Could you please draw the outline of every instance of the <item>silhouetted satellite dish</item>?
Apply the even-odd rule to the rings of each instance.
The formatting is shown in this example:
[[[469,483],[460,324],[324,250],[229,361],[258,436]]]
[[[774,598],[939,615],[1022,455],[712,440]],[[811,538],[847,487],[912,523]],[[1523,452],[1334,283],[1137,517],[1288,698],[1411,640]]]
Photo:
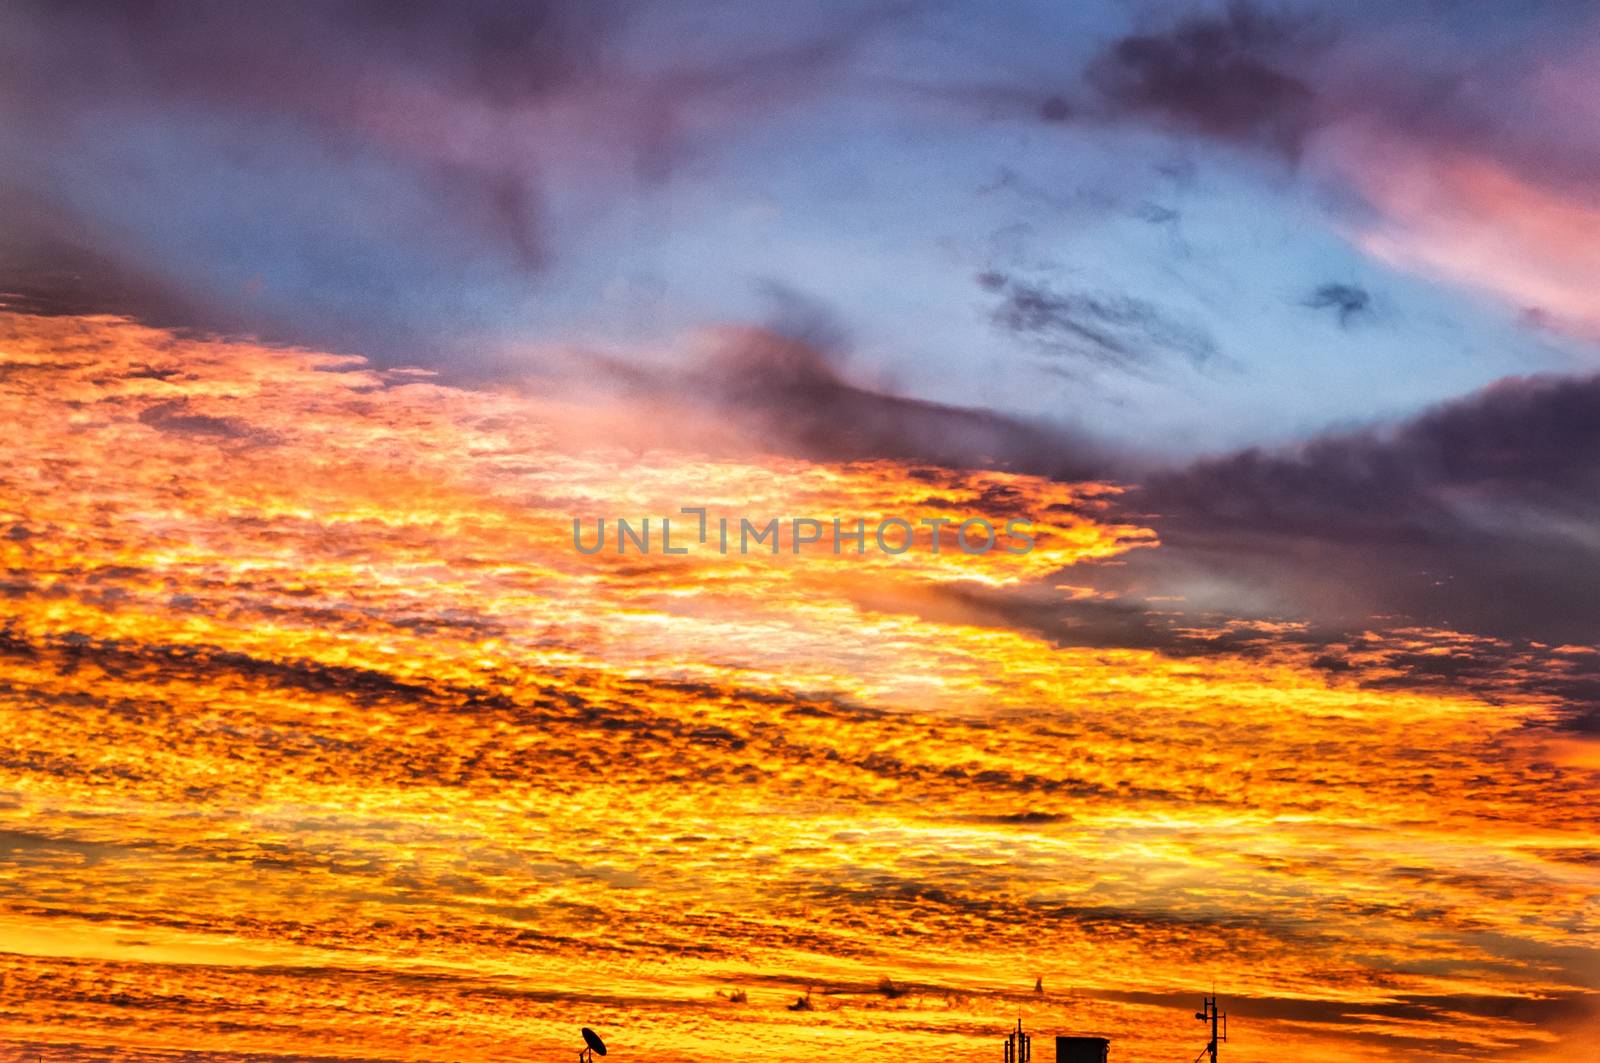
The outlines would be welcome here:
[[[607,1049],[599,1035],[589,1028],[585,1027],[581,1029],[582,1036],[588,1047],[592,1052],[603,1057],[607,1054]]]

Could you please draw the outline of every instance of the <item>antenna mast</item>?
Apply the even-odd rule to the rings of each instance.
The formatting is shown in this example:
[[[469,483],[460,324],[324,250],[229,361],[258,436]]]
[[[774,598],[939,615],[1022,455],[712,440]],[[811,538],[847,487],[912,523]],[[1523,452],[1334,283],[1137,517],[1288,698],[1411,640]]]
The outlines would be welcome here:
[[[1196,1019],[1210,1024],[1210,1040],[1206,1047],[1196,1058],[1196,1062],[1209,1053],[1210,1063],[1217,1063],[1219,1042],[1226,1042],[1226,1014],[1221,1012],[1217,1005],[1217,998],[1214,994],[1204,998],[1203,1011],[1195,1014]]]
[[[1009,1034],[1005,1043],[1005,1063],[1030,1063],[1031,1057],[1031,1037],[1023,1032],[1021,1020],[1019,1015],[1016,1030]]]

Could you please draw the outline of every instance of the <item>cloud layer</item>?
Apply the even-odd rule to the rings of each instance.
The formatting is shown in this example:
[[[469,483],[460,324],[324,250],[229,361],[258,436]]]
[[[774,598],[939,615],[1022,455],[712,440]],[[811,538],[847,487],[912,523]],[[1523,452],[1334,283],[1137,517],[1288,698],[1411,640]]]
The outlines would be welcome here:
[[[1386,654],[1429,653],[1442,634],[1374,634],[1342,673],[1323,666],[1291,625],[1184,654],[1127,629],[1075,647],[1008,616],[984,596],[1058,588],[1109,614],[1116,599],[1084,589],[1129,561],[1176,549],[1236,508],[1193,504],[1203,470],[1150,488],[1194,510],[1170,547],[1116,515],[1119,487],[910,463],[718,458],[679,448],[557,447],[552,408],[536,399],[461,389],[331,356],[187,339],[115,320],[6,316],[1,401],[17,445],[4,471],[4,670],[6,984],[23,988],[6,1036],[69,1060],[110,1042],[141,1060],[178,1041],[210,1057],[503,1058],[564,1049],[578,1023],[613,1029],[616,1048],[679,1060],[735,1050],[762,1058],[982,1049],[1025,1001],[1034,1027],[1104,1031],[1127,1059],[1158,1059],[1195,1038],[1179,997],[1226,970],[1246,1059],[1296,1044],[1340,1060],[1490,1053],[1539,1045],[1591,999],[1593,769],[1543,727],[1550,705],[1381,684]],[[568,540],[570,514],[659,513],[687,499],[745,511],[940,514],[1008,505],[1048,516],[1037,556],[884,558],[577,555]],[[1439,414],[1385,446],[1421,449],[1456,426],[1560,402],[1558,389],[1533,382]],[[1437,454],[1449,476],[1512,480],[1516,461],[1486,444],[1481,455]],[[812,1011],[788,1009],[810,987]]]

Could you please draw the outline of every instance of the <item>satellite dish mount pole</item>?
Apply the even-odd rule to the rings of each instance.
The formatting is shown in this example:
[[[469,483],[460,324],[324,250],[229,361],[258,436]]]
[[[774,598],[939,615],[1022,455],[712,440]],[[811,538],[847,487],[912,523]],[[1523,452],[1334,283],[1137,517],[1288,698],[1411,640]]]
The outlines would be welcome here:
[[[607,1050],[602,1039],[592,1029],[585,1027],[581,1032],[586,1047],[578,1052],[579,1063],[592,1063],[596,1053],[603,1057],[607,1054]]]

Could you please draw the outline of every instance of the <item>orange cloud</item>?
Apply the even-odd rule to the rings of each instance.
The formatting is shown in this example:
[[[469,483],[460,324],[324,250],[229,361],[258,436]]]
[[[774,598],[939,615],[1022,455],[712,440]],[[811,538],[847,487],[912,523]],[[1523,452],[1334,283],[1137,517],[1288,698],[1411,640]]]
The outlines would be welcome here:
[[[1154,543],[1151,533],[1108,516],[1117,487],[891,462],[834,463],[591,446],[551,427],[552,400],[466,390],[328,355],[184,338],[119,320],[0,316],[0,408],[11,442],[0,475],[0,916],[6,1040],[58,1059],[244,1056],[502,1060],[573,1050],[579,1024],[604,1029],[619,1058],[982,1057],[1022,1007],[1033,1030],[1104,1032],[1131,1063],[1198,1049],[1197,1026],[1173,996],[1218,984],[1240,1002],[1231,1056],[1249,1061],[1301,1050],[1334,1060],[1407,1059],[1539,1045],[1548,1012],[1593,987],[1571,958],[1594,929],[1593,766],[1553,762],[1521,711],[1475,697],[1329,683],[1291,642],[1184,660],[1137,649],[1070,649],[951,610],[923,615],[897,605],[951,584],[1050,585]],[[1044,529],[1035,555],[836,557],[824,546],[796,555],[583,556],[570,547],[573,514],[665,514],[686,503],[773,516],[1034,511]]]

